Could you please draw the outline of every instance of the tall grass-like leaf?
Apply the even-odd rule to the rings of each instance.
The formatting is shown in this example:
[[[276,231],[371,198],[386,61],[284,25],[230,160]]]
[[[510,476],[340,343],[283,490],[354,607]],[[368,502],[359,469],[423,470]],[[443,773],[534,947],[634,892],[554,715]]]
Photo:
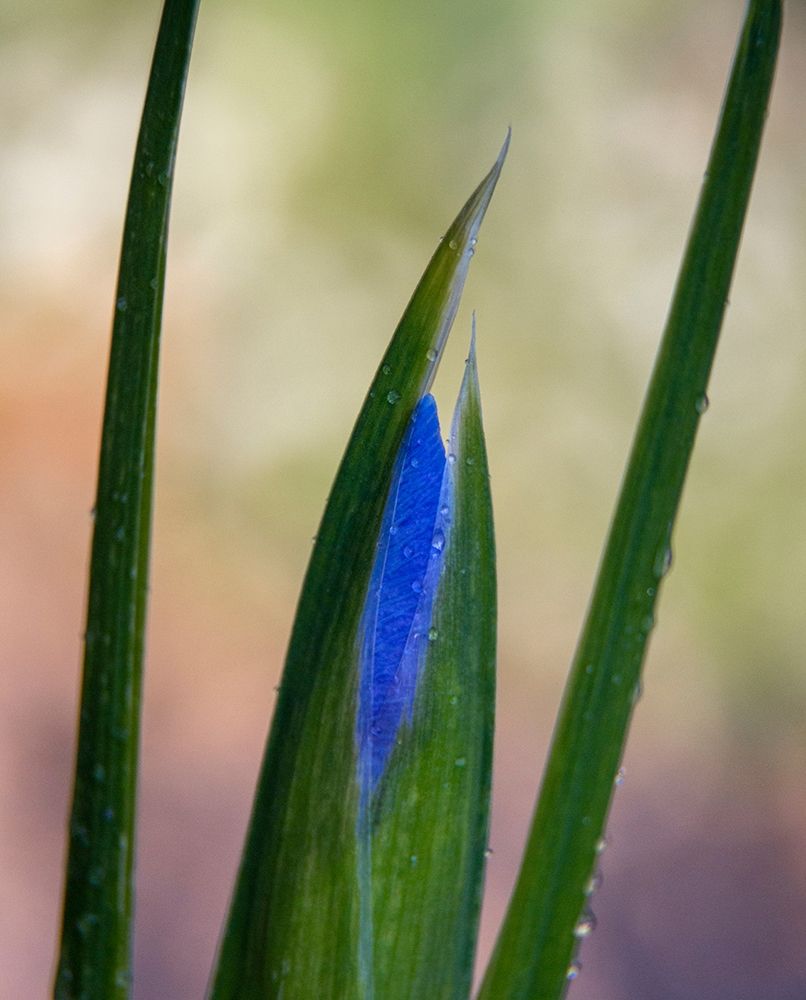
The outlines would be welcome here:
[[[62,1000],[124,1000],[130,989],[133,858],[142,672],[151,518],[158,357],[169,211],[180,116],[199,0],[166,0],[156,44],[134,160],[122,245],[103,426],[92,545],[78,745],[71,817],[61,945],[54,995]]]
[[[375,997],[393,1000],[427,996],[433,1000],[458,1000],[469,997],[487,840],[493,728],[496,605],[496,582],[492,515],[474,348],[473,344],[456,409],[439,499],[431,530],[425,537],[427,563],[421,602],[413,622],[400,668],[405,687],[407,662],[414,661],[417,686],[411,713],[393,733],[394,743],[384,773],[367,796],[366,849]],[[385,547],[394,529],[396,541],[407,524],[396,509],[383,523],[381,556],[390,562]],[[403,566],[394,569],[404,589],[412,585],[405,571],[417,553],[408,551],[403,538]],[[375,717],[382,723],[384,705]],[[406,454],[403,462],[418,462]]]
[[[757,158],[777,54],[781,22],[781,0],[751,0],[743,27],[700,200],[582,635],[575,656],[516,888],[480,993],[480,1000],[557,1000],[565,991],[577,943],[592,926],[585,912],[591,879],[631,715],[660,583],[670,562],[670,537],[699,420],[707,402],[706,388],[721,325]]]
[[[303,586],[235,890],[211,986],[213,1000],[280,997],[284,1000],[307,1000],[311,997],[371,998],[373,966],[362,931],[361,862],[357,829],[360,800],[356,730],[360,680],[360,628],[384,509],[395,462],[415,408],[429,387],[458,305],[480,226],[501,170],[509,139],[494,166],[467,202],[441,242],[418,285],[376,373],[345,452],[324,513]]]

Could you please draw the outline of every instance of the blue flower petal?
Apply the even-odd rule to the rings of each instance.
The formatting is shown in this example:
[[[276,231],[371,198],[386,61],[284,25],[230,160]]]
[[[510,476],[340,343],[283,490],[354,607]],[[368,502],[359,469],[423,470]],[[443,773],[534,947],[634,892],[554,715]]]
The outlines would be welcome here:
[[[434,594],[438,581],[450,510],[445,484],[446,456],[441,438],[436,404],[432,396],[426,394],[415,409],[398,456],[385,511],[362,624],[360,701],[358,717],[359,771],[363,788],[374,790],[388,762],[402,719],[411,716],[419,668],[428,636]]]

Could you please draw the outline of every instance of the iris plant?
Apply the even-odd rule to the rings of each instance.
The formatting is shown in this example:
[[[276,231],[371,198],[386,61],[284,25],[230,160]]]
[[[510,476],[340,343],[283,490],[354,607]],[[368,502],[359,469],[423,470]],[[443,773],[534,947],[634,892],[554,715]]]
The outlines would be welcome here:
[[[210,986],[213,1000],[466,1000],[470,992],[488,825],[494,692],[496,589],[491,503],[473,339],[446,451],[430,389],[509,144],[508,136],[499,158],[449,228],[416,288],[370,386],[331,491],[303,585],[240,868]],[[781,0],[750,0],[695,220],[563,704],[518,882],[480,993],[481,1000],[558,1000],[578,971],[574,950],[586,928],[593,873],[630,718],[677,510],[711,368],[755,168],[780,34]],[[80,725],[61,947],[55,994],[63,1000],[125,1000],[130,993],[134,821],[160,321],[171,179],[197,0],[166,0],[132,175],[115,315],[93,542]]]

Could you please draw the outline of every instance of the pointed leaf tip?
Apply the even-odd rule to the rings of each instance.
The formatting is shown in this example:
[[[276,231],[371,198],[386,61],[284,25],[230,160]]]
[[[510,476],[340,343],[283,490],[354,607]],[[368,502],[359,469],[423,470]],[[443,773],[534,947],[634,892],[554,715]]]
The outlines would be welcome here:
[[[477,365],[476,352],[476,314],[474,309],[471,316],[471,333],[469,350],[466,363],[470,366],[475,369]]]
[[[480,227],[496,186],[508,153],[511,137],[511,128],[508,128],[505,138],[497,158],[492,167],[473,193],[446,235],[446,240],[456,242],[457,248],[468,242],[471,250],[474,248]]]

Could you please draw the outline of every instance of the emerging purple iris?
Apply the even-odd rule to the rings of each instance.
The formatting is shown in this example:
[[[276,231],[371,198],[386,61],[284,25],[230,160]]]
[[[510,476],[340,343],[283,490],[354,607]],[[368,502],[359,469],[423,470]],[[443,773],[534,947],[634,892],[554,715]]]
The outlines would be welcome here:
[[[440,574],[452,507],[451,475],[441,438],[436,403],[431,395],[424,396],[415,408],[397,459],[382,522],[380,535],[361,625],[360,698],[358,715],[359,777],[362,789],[373,793],[389,761],[401,722],[411,719],[419,672],[428,643],[435,637],[431,624],[432,608]]]

